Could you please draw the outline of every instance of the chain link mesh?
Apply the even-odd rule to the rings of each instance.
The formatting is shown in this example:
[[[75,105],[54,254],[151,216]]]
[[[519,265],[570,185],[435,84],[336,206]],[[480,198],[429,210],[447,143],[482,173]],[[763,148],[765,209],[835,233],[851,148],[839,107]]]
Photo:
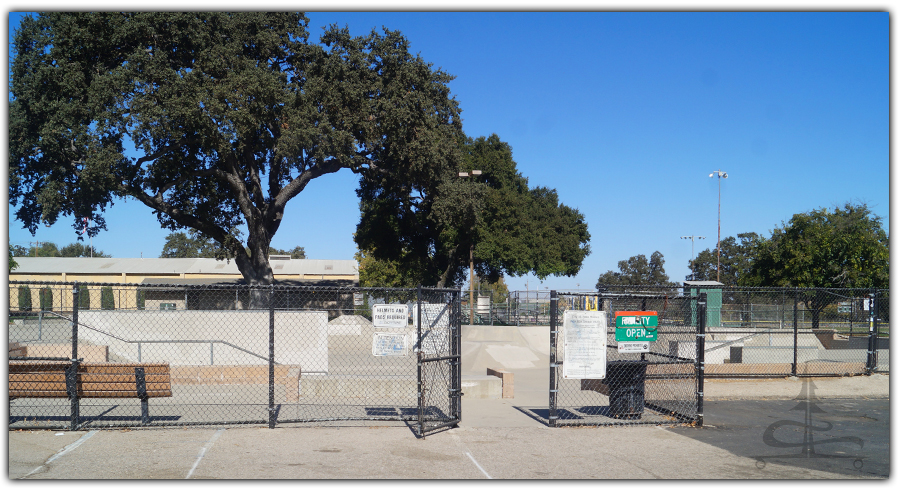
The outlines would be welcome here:
[[[608,290],[602,294],[558,293],[557,311],[550,329],[558,331],[557,335],[551,335],[551,387],[550,425],[610,425],[692,423],[698,421],[697,368],[696,364],[697,326],[691,320],[696,317],[696,298],[661,289],[625,290]],[[576,370],[570,365],[567,376],[566,363],[578,363],[578,353],[574,351],[583,347],[572,338],[577,334],[567,330],[566,316],[575,311],[604,312],[606,323],[601,325],[595,334],[604,336],[606,353],[591,352],[591,356],[605,356],[605,377],[573,375]],[[655,340],[637,343],[637,348],[649,352],[620,352],[616,338],[616,312],[656,311],[656,327],[648,326],[655,334]]]
[[[459,421],[457,356],[459,339],[458,290],[373,289],[284,286],[217,286],[82,284],[76,294],[72,284],[20,282],[10,284],[10,427],[109,427],[174,425],[185,426],[259,424],[277,425],[362,421],[416,421],[420,430]],[[388,327],[377,327],[371,319],[383,304],[393,304],[403,314]],[[421,340],[416,319],[421,307],[424,319]],[[444,359],[421,363],[421,356]]]

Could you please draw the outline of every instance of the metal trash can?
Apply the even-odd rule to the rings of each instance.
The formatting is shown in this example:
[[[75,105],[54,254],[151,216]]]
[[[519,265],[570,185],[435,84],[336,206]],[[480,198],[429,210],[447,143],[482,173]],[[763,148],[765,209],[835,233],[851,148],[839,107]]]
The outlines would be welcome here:
[[[608,362],[605,382],[609,389],[610,416],[617,419],[630,420],[636,420],[641,418],[644,408],[645,380],[647,361],[641,360],[623,360]]]

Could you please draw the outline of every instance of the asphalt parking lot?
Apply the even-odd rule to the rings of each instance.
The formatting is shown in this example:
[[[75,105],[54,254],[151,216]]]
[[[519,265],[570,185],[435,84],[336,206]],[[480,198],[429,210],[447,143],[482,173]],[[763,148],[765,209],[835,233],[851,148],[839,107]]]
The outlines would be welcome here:
[[[534,404],[527,395],[510,400],[465,400],[461,426],[418,439],[403,422],[384,425],[348,424],[338,427],[261,428],[257,427],[66,431],[8,431],[8,478],[32,479],[561,479],[882,479],[890,477],[890,413],[887,375],[848,379],[817,380],[815,398],[803,392],[803,381],[782,379],[751,384],[761,392],[777,395],[773,398],[737,394],[742,385],[725,382],[708,382],[707,391],[717,395],[706,403],[704,427],[655,426],[549,428],[520,411],[522,404]]]

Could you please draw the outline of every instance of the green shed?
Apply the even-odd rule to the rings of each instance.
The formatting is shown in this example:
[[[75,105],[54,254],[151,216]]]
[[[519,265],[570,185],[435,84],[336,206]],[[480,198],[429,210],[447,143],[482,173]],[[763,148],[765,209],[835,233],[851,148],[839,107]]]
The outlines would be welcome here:
[[[721,316],[722,300],[722,292],[723,284],[716,281],[684,281],[684,295],[693,297],[704,291],[707,295],[707,319],[706,323],[707,327],[718,327],[722,326]],[[696,302],[691,301],[691,325],[696,325]]]

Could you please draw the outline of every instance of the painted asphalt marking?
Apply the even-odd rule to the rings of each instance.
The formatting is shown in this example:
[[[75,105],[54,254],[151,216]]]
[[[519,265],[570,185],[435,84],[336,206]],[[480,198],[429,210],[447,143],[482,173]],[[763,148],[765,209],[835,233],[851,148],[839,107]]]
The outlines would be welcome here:
[[[468,457],[476,466],[487,478],[488,479],[493,479],[480,465],[472,456],[469,452],[465,452]]]
[[[98,432],[98,430],[91,430],[73,443],[64,448],[59,452],[52,456],[43,464],[19,479],[23,479],[36,473],[48,465],[52,462],[77,448],[87,440]]]
[[[475,459],[471,454],[466,446],[462,442],[458,435],[456,434],[455,429],[450,429],[448,432],[453,438],[457,443],[458,446],[464,450],[465,450],[465,454],[472,462],[482,473],[487,479],[493,479],[485,470]]]
[[[225,430],[226,429],[222,428],[217,430],[214,434],[201,450],[193,466],[190,470],[185,479],[189,479],[193,474],[200,462],[204,457],[206,452]]]

